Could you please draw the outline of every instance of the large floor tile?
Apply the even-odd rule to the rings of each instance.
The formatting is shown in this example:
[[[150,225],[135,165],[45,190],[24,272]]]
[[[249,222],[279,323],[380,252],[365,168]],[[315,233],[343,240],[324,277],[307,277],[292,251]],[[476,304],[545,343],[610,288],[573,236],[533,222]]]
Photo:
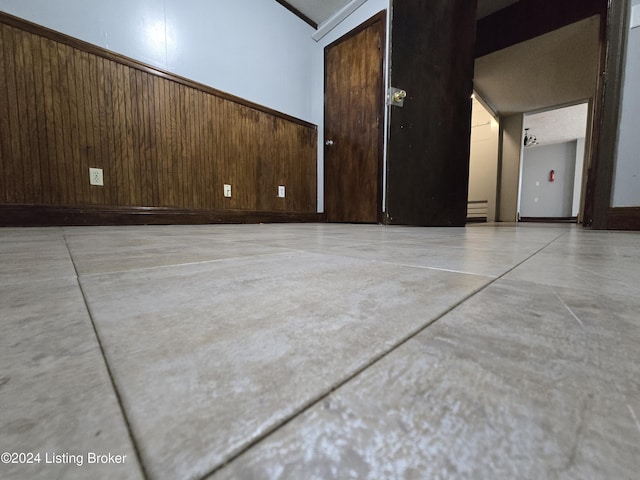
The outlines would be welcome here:
[[[11,228],[5,229],[0,228],[0,285],[5,285],[37,280],[42,280],[66,277],[74,277],[76,274],[63,237],[62,230],[58,228],[44,229],[15,229]]]
[[[66,235],[68,244],[75,264],[80,275],[114,272],[211,261],[230,258],[280,253],[285,249],[263,245],[258,242],[247,243],[238,241],[234,234],[239,230],[224,228],[218,230],[209,226],[197,229],[191,226],[184,232],[172,226],[147,226],[130,228],[116,227],[104,227],[89,229],[68,229]]]
[[[228,260],[210,263],[86,277],[81,280],[119,390],[148,471],[153,479],[200,478],[361,369],[370,362],[489,282],[488,278],[332,256],[293,252],[286,254]]]
[[[554,286],[589,290],[595,294],[600,293],[621,294],[633,296],[640,296],[640,257],[630,255],[618,256],[582,252],[578,250],[559,252],[552,250],[545,250],[517,267],[506,275],[508,279],[534,282]],[[640,245],[635,248],[640,249]]]
[[[0,463],[0,478],[20,480],[29,479],[132,479],[143,478],[88,315],[76,279],[67,278],[0,287],[0,452],[40,453],[40,463],[24,465]],[[88,463],[88,453],[126,455],[123,464],[97,465]],[[54,460],[54,454],[60,455],[65,463],[51,464],[46,460]],[[68,463],[68,454],[77,456],[71,459],[76,463]]]
[[[640,300],[623,296],[590,295],[578,290],[557,289],[526,283],[497,281],[438,321],[217,472],[210,479],[250,478],[255,479],[395,478],[418,479],[635,479],[640,468],[640,349]]]
[[[446,245],[446,239],[442,244],[427,243],[423,245],[411,244],[404,244],[400,246],[394,242],[387,242],[376,244],[353,245],[348,247],[342,246],[331,246],[318,251],[367,260],[385,262],[391,264],[443,270],[484,276],[495,277],[502,275],[529,257],[535,250],[520,251],[515,250],[454,248]],[[308,250],[315,251],[312,246]]]

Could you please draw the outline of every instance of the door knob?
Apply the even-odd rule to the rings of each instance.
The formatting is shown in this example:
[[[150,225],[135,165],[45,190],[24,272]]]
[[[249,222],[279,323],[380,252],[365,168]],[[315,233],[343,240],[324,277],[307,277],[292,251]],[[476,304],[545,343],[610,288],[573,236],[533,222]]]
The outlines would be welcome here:
[[[326,146],[330,146],[334,145],[334,141],[332,140],[326,140],[325,143]]]
[[[407,92],[405,90],[393,87],[390,87],[389,90],[387,100],[388,98],[387,104],[398,107],[403,107],[405,100],[407,96]]]
[[[401,90],[393,93],[393,101],[397,103],[401,102],[402,101],[406,98],[406,91],[402,90]]]

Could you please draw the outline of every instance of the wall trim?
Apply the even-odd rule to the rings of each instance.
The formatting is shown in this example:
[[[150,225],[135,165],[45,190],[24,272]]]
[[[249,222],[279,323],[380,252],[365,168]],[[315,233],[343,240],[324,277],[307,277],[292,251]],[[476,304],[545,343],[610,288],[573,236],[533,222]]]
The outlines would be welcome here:
[[[276,0],[277,4],[278,3],[312,27],[317,30],[318,24],[313,20],[304,14],[299,10],[293,6],[288,2],[284,0]]]
[[[518,222],[543,223],[577,223],[577,217],[520,217]]]
[[[629,230],[640,231],[640,207],[614,207],[609,210],[607,228],[611,230]]]
[[[317,31],[311,36],[317,43],[359,8],[367,0],[353,0],[346,5],[334,15],[318,26]]]
[[[326,216],[322,213],[302,213],[237,210],[200,210],[157,207],[66,206],[4,204],[0,206],[0,227],[88,226],[123,225],[155,225],[176,224],[181,225],[204,224],[297,223],[326,223]]]
[[[151,74],[218,97],[286,120],[299,125],[317,130],[317,125],[278,111],[216,89],[206,85],[144,63],[84,41],[0,11],[0,23],[8,25],[48,39],[127,66],[143,72]]]

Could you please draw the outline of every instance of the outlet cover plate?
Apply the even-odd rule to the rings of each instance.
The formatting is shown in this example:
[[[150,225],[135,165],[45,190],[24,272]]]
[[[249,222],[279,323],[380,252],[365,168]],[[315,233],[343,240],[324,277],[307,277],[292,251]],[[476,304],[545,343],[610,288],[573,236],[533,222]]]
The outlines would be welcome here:
[[[89,171],[90,185],[99,186],[103,186],[104,184],[103,173],[103,169],[97,168],[89,168]]]
[[[224,190],[223,188],[224,196],[224,197],[229,198],[232,196],[231,184],[224,184]]]
[[[278,197],[281,198],[285,198],[285,186],[281,185],[279,186],[278,187]]]

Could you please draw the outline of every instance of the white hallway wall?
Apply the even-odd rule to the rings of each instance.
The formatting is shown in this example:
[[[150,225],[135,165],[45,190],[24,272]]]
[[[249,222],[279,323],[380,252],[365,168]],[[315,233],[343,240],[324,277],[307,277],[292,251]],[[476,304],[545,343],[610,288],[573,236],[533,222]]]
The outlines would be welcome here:
[[[624,81],[622,106],[618,144],[618,151],[614,176],[614,182],[612,206],[617,207],[640,206],[640,147],[638,143],[638,126],[640,122],[640,92],[638,88],[640,84],[640,25],[629,30]],[[640,0],[633,0],[632,5],[635,18],[640,17]]]
[[[525,148],[523,152],[520,212],[520,217],[571,217],[573,212],[574,191],[577,150],[577,140],[573,141]],[[549,173],[552,169],[555,173],[555,178],[553,182],[549,181]]]
[[[389,5],[389,0],[368,0],[318,42],[313,39],[314,29],[273,0],[111,0],[107,2],[99,0],[0,0],[0,10],[60,32],[267,107],[318,125],[318,212],[323,211],[323,188],[324,47]]]
[[[468,201],[487,200],[487,221],[492,222],[496,220],[496,204],[499,137],[499,124],[490,113],[475,97],[473,101],[472,114],[469,182]]]

